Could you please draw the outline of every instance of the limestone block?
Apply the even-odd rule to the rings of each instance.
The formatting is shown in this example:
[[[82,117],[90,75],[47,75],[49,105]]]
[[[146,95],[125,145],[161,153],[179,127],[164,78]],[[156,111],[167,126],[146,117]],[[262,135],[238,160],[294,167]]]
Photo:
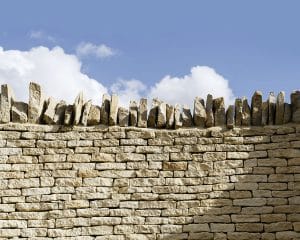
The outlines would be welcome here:
[[[92,105],[92,101],[90,100],[88,101],[83,105],[83,109],[81,118],[80,122],[83,126],[87,126],[88,118],[90,110]]]
[[[129,108],[129,126],[137,126],[138,120],[138,107],[136,102],[134,101],[130,101]]]
[[[110,124],[109,123],[110,106],[110,101],[111,103],[110,99],[111,99],[109,95],[107,94],[103,94],[102,101],[101,110],[100,119],[100,123],[106,125]]]
[[[155,97],[152,101],[151,109],[150,109],[147,122],[148,127],[153,128],[157,127],[156,126],[156,123],[158,111],[158,107],[161,103],[161,101],[160,101],[156,98]]]
[[[244,97],[242,100],[243,107],[242,118],[242,124],[243,126],[247,126],[251,125],[251,110],[249,105],[248,102],[247,98]]]
[[[236,126],[240,126],[242,125],[243,107],[243,102],[241,98],[237,98],[235,101],[235,124]]]
[[[281,91],[278,95],[277,98],[276,104],[275,119],[275,123],[276,125],[280,125],[284,123],[284,109],[285,93]]]
[[[74,108],[74,120],[73,124],[76,125],[78,125],[80,122],[81,117],[82,113],[84,100],[83,97],[83,92],[80,92],[78,96],[76,98],[73,106]]]
[[[268,124],[269,114],[269,103],[267,102],[263,102],[261,108],[261,125],[264,126]]]
[[[194,110],[193,119],[195,126],[200,127],[205,127],[206,116],[206,112],[204,104],[204,100],[199,97],[196,97],[194,101]]]
[[[184,105],[182,109],[182,126],[185,127],[189,127],[193,126],[193,119],[190,108],[186,105]]]
[[[64,120],[64,124],[67,125],[71,125],[73,123],[74,115],[74,110],[73,105],[67,105],[65,109]]]
[[[174,114],[175,110],[174,106],[167,104],[166,105],[166,128],[170,129],[174,128],[174,120],[175,122]]]
[[[214,119],[215,122],[214,123],[215,126],[222,126],[226,124],[225,106],[224,102],[224,98],[222,97],[221,97],[213,100]]]
[[[229,106],[226,113],[226,124],[229,129],[232,129],[234,127],[235,121],[235,106],[233,105],[229,105]]]
[[[57,124],[63,124],[64,122],[65,113],[66,107],[67,106],[65,100],[64,102],[63,100],[58,103],[57,104],[55,108],[54,122]]]
[[[283,123],[287,123],[291,121],[292,117],[292,111],[291,104],[285,103],[284,104],[284,116]]]
[[[166,113],[166,103],[165,103],[161,101],[160,101],[157,107],[157,128],[165,128],[166,126],[166,118],[167,120]]]
[[[296,123],[299,123],[300,121],[300,91],[293,91],[291,95],[291,100],[292,116],[292,121]]]
[[[28,104],[23,102],[18,102],[14,101],[12,102],[11,117],[12,118],[11,121],[13,122],[22,123],[26,123],[27,121]]]
[[[214,121],[215,123],[214,119],[213,108],[213,96],[210,94],[207,95],[206,108],[206,121],[205,125],[206,127],[210,127],[214,126]]]
[[[251,108],[251,122],[253,126],[260,126],[262,122],[262,93],[259,91],[255,91],[255,92],[252,97]]]
[[[182,123],[182,117],[180,107],[181,106],[177,104],[175,105],[174,114],[174,119],[175,129],[181,128],[183,124]]]
[[[129,113],[128,109],[121,107],[119,107],[118,112],[118,122],[121,127],[123,127],[128,126],[129,120]]]
[[[93,125],[97,125],[100,124],[100,119],[101,109],[100,107],[95,105],[91,105],[87,120],[87,125],[89,126]]]
[[[276,102],[276,98],[274,94],[274,92],[270,92],[268,100],[268,124],[270,125],[274,125],[275,123],[275,118]]]
[[[140,104],[138,110],[138,127],[145,128],[147,127],[147,100],[146,98],[142,98],[141,100],[140,98]]]
[[[47,102],[48,103],[46,109],[46,110],[43,115],[43,119],[45,123],[50,124],[55,124],[54,118],[55,114],[56,106],[57,104],[54,98],[50,97]]]
[[[118,96],[116,94],[112,94],[111,99],[110,107],[109,120],[109,125],[112,126],[116,125],[117,124],[118,108]]]
[[[0,123],[7,123],[11,121],[11,112],[12,102],[14,99],[14,94],[12,89],[6,84],[2,84],[4,85],[1,85],[0,106]]]
[[[36,83],[30,82],[29,89],[29,95],[28,114],[28,122],[31,123],[40,123],[41,121],[42,115],[44,108],[45,99],[40,86]]]

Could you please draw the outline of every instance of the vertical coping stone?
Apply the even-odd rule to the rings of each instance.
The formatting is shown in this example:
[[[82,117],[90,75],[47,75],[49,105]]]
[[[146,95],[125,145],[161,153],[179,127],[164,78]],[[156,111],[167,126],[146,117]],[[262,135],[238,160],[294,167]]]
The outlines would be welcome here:
[[[158,106],[160,103],[160,101],[156,98],[155,97],[152,101],[152,105],[150,111],[149,110],[148,122],[147,120],[148,127],[155,128],[156,126],[156,122],[158,110]]]
[[[274,94],[274,92],[270,92],[268,100],[268,124],[270,125],[274,125],[275,123],[275,118],[276,102],[276,98]]]
[[[206,116],[206,112],[204,104],[204,100],[202,98],[198,97],[196,97],[194,101],[194,110],[193,119],[195,126],[200,127],[205,127]]]
[[[259,91],[255,91],[255,92],[252,97],[251,108],[251,122],[253,126],[260,126],[262,123],[262,93]]]
[[[138,127],[145,128],[147,127],[147,100],[146,98],[142,98],[141,97],[139,106],[138,111]]]
[[[185,127],[189,127],[193,126],[193,119],[190,108],[186,105],[184,105],[182,109],[182,126]]]
[[[225,98],[221,97],[213,100],[214,117],[215,121],[215,126],[222,126],[226,124],[226,119],[225,110],[224,99]]]
[[[175,122],[174,114],[174,110],[175,112],[174,106],[167,104],[166,105],[166,128],[170,129],[174,128],[174,120]]]
[[[177,129],[181,128],[183,124],[182,123],[182,118],[180,106],[179,104],[175,104],[174,117],[174,124],[175,124],[174,128]]]
[[[242,125],[243,113],[243,103],[241,98],[237,98],[235,101],[235,124],[236,126],[240,126]]]
[[[71,125],[73,123],[74,115],[74,110],[73,105],[67,105],[65,110],[64,119],[64,125]]]
[[[11,112],[12,122],[21,123],[26,123],[28,119],[27,120],[28,104],[23,102],[19,102],[13,101],[12,104],[12,108]]]
[[[87,124],[89,126],[96,125],[100,124],[100,120],[101,108],[99,106],[95,105],[91,105],[91,107],[88,115]]]
[[[74,120],[73,124],[76,125],[78,125],[80,123],[83,107],[83,103],[84,101],[83,96],[83,92],[80,92],[78,96],[76,98],[73,107],[74,105]]]
[[[118,122],[121,127],[125,127],[128,126],[129,120],[129,110],[125,108],[121,107],[119,107],[118,110]]]
[[[112,126],[117,124],[118,107],[118,96],[116,94],[112,94],[111,99],[110,109],[109,118],[109,125]]]
[[[108,125],[109,121],[110,107],[110,96],[107,94],[103,94],[102,101],[101,111],[100,118],[100,123],[106,125]]]
[[[242,102],[243,107],[242,114],[242,125],[245,126],[250,126],[251,124],[251,110],[246,97],[243,97]]]
[[[268,101],[264,102],[262,104],[262,110],[261,125],[264,126],[268,124],[269,114],[269,105]]]
[[[50,97],[47,102],[48,102],[46,109],[46,110],[43,115],[43,119],[45,123],[50,124],[55,124],[56,122],[54,120],[56,106],[57,104],[54,98]]]
[[[90,99],[89,101],[88,101],[84,104],[82,114],[80,123],[84,126],[87,126],[87,124],[89,113],[91,108],[92,102]]]
[[[28,114],[28,122],[31,123],[40,123],[41,121],[42,115],[44,108],[45,99],[41,89],[40,85],[36,83],[30,82],[29,87],[29,95]]]
[[[166,126],[166,103],[162,101],[160,102],[159,103],[157,109],[157,128],[165,128]]]
[[[138,116],[138,107],[136,102],[134,101],[130,101],[129,108],[129,125],[132,126],[137,126]]]
[[[275,123],[276,125],[280,125],[283,124],[284,120],[284,108],[285,94],[282,90],[281,93],[280,91],[277,97],[276,105],[276,109],[275,113],[276,113],[275,119]]]
[[[2,85],[1,86],[0,106],[0,122],[3,123],[7,123],[11,121],[11,112],[12,102],[14,99],[14,95],[13,91],[10,86],[6,85],[8,84],[4,84]]]
[[[291,100],[292,116],[292,121],[296,123],[300,123],[300,91],[293,91],[291,95]]]
[[[226,112],[226,124],[229,129],[230,129],[234,128],[235,122],[235,106],[233,105],[229,105],[229,106]]]
[[[291,104],[287,103],[284,103],[284,114],[283,123],[285,124],[290,122],[292,118],[292,113]]]
[[[60,124],[60,125],[64,123],[64,119],[66,107],[66,102],[63,100],[62,100],[58,103],[57,104],[55,110],[54,121],[56,124]]]
[[[206,108],[206,116],[207,114],[205,126],[208,127],[210,127],[214,126],[214,122],[213,105],[213,96],[210,94],[207,95]]]

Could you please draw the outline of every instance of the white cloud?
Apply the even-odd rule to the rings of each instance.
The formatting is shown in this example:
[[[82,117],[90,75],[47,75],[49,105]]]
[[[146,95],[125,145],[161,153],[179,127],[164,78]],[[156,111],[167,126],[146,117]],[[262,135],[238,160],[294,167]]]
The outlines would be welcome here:
[[[28,51],[10,50],[5,50],[0,47],[0,84],[8,83],[13,89],[17,98],[17,99],[28,102],[28,90],[29,82],[32,81],[39,83],[42,87],[47,96],[52,96],[58,100],[62,99],[72,103],[79,92],[83,91],[85,96],[87,96],[95,103],[100,103],[103,93],[107,92],[107,90],[102,84],[91,78],[81,72],[81,63],[76,56],[67,54],[59,46],[51,49],[44,47],[36,47]]]
[[[39,30],[38,31],[34,30],[33,30],[29,32],[29,36],[31,39],[44,40],[48,41],[53,43],[56,42],[56,39],[52,36],[48,34],[43,31]]]
[[[97,58],[101,58],[101,59],[110,57],[116,55],[117,51],[113,49],[104,44],[97,45],[87,42],[82,42],[77,46],[76,51],[77,56],[82,57],[89,56],[93,56]]]

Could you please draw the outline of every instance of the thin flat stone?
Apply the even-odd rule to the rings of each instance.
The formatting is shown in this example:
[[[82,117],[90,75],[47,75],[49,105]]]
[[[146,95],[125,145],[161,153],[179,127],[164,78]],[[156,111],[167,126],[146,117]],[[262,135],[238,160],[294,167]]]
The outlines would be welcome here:
[[[240,126],[242,125],[243,113],[243,103],[241,98],[237,98],[235,101],[235,124],[236,126]]]
[[[28,114],[28,122],[31,123],[40,123],[42,119],[42,115],[44,108],[45,103],[45,99],[41,89],[40,85],[36,83],[30,82],[29,87],[29,95]]]
[[[204,100],[202,98],[198,97],[196,97],[194,101],[194,110],[193,117],[194,125],[198,127],[205,127],[206,116],[206,112],[204,104]]]
[[[14,95],[13,91],[10,86],[6,85],[8,84],[4,84],[2,85],[1,86],[0,105],[0,122],[3,123],[7,123],[11,121],[11,112],[12,102],[14,99]]]
[[[251,122],[253,126],[260,126],[262,123],[262,93],[259,91],[255,91],[255,92],[252,97],[251,108]]]
[[[160,101],[156,98],[155,97],[152,101],[152,105],[150,110],[149,112],[148,119],[147,123],[148,127],[153,128],[157,127],[156,126],[156,122],[158,110],[158,106],[160,103]]]
[[[12,122],[21,123],[26,123],[28,119],[27,118],[28,108],[28,104],[23,102],[19,102],[13,101],[12,104],[12,108],[11,112]]]
[[[99,106],[95,105],[91,105],[91,107],[88,115],[87,124],[89,126],[96,125],[100,124],[100,120],[101,108]]]
[[[175,124],[174,128],[177,129],[181,128],[183,125],[182,121],[182,117],[180,107],[180,105],[176,104],[175,103],[174,118],[174,124]]]
[[[46,110],[43,115],[43,119],[45,123],[50,124],[55,124],[54,118],[55,114],[56,107],[57,103],[54,98],[50,97],[47,102],[47,105]]]
[[[243,107],[242,118],[242,125],[245,126],[250,126],[251,124],[251,110],[246,97],[245,96],[242,100]]]
[[[287,103],[284,103],[284,116],[283,123],[285,124],[291,122],[292,115],[292,111],[291,104]]]
[[[63,100],[62,100],[58,103],[57,104],[55,109],[54,122],[57,124],[62,125],[64,122],[65,112],[67,105],[66,107],[66,102]]]
[[[213,96],[210,94],[207,95],[206,108],[206,121],[205,125],[206,127],[210,127],[214,126],[214,122],[213,105]]]
[[[74,120],[73,124],[76,125],[78,125],[80,123],[83,107],[84,100],[83,97],[83,92],[80,92],[78,96],[76,98],[73,107],[74,105]]]
[[[101,124],[108,125],[109,121],[110,104],[110,99],[111,99],[109,95],[107,94],[103,94],[102,101],[100,121]]]
[[[166,118],[167,120],[166,113],[166,103],[165,103],[161,101],[158,105],[157,110],[157,128],[165,128],[166,126]]]
[[[73,123],[74,115],[74,109],[73,105],[67,105],[65,111],[64,120],[64,124],[67,125],[71,125]]]
[[[136,102],[134,101],[130,101],[129,108],[129,125],[132,126],[137,126],[138,118],[138,107]]]
[[[182,126],[185,127],[189,127],[193,126],[193,119],[190,108],[186,105],[184,105],[182,111]]]
[[[118,110],[118,122],[121,127],[125,127],[128,126],[129,120],[129,110],[125,108],[121,107],[119,107]]]
[[[225,98],[221,97],[213,100],[214,117],[215,123],[214,125],[217,126],[222,126],[226,124],[226,119],[225,108],[224,99]]]
[[[293,91],[291,94],[291,100],[292,116],[292,121],[296,123],[300,123],[300,91]]]
[[[146,98],[142,98],[141,100],[140,98],[140,102],[138,110],[138,127],[145,128],[147,127],[147,100]]]
[[[84,104],[81,118],[81,123],[83,126],[87,126],[87,124],[89,113],[91,108],[92,102],[90,99],[89,101],[88,101]]]
[[[235,122],[235,106],[233,105],[229,105],[229,106],[226,112],[226,124],[229,129],[230,129],[234,128]]]
[[[262,103],[261,118],[261,125],[264,126],[268,124],[269,114],[269,104],[267,100],[266,102],[264,102]]]
[[[113,126],[117,124],[118,108],[118,96],[116,94],[112,94],[111,99],[110,109],[109,118],[109,125],[112,126]]]
[[[268,110],[269,108],[268,114],[269,112],[268,117],[268,124],[270,125],[274,125],[275,123],[275,118],[276,102],[276,98],[274,94],[274,92],[270,92],[268,100]]]
[[[166,128],[170,129],[174,128],[174,120],[175,122],[174,114],[175,110],[174,106],[167,104],[166,105]]]
[[[276,125],[280,125],[283,124],[284,120],[284,108],[285,94],[282,90],[277,96],[276,109],[275,123]]]

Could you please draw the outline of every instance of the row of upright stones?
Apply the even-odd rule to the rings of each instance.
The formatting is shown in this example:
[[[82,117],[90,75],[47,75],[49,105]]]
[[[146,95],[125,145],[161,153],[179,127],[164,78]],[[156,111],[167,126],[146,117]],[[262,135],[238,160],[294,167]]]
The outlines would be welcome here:
[[[226,126],[229,128],[236,126],[248,126],[279,125],[291,122],[300,123],[300,91],[295,91],[291,93],[291,104],[285,102],[285,96],[284,92],[280,92],[277,97],[271,92],[267,101],[263,102],[262,93],[257,90],[253,95],[250,107],[246,98],[237,98],[234,105],[229,105],[226,111],[223,97],[213,99],[212,95],[208,94],[206,102],[201,97],[196,97],[194,101],[193,115],[189,107],[185,106],[181,109],[180,105],[170,105],[157,99],[153,99],[151,108],[148,113],[147,106],[147,99],[141,98],[139,105],[135,101],[131,101],[128,109],[122,107],[118,107],[118,96],[114,94],[110,97],[107,93],[103,95],[101,107],[92,104],[91,100],[85,102],[82,93],[77,96],[73,105],[69,105],[64,101],[57,102],[53,97],[46,98],[43,93],[40,86],[36,83],[31,82],[29,86],[29,102],[27,103],[16,101],[12,89],[6,84],[1,85],[0,110],[0,122],[3,123],[13,122],[26,123],[26,122],[38,124],[43,123],[48,124],[71,125],[79,125],[88,126],[101,124],[106,125],[134,126],[141,127],[177,129],[183,127],[190,127],[194,126],[199,127]]]

